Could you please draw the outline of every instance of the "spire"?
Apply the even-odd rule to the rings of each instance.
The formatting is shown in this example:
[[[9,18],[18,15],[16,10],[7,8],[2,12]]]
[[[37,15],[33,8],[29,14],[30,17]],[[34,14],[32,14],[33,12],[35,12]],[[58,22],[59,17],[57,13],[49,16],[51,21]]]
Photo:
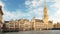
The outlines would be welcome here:
[[[44,5],[46,8],[46,0],[44,1]]]
[[[48,11],[47,10],[46,4],[46,0],[44,2],[44,12]]]
[[[44,9],[43,13],[44,11],[43,18],[44,23],[48,23],[48,18],[47,9],[46,4],[46,0],[44,2]]]

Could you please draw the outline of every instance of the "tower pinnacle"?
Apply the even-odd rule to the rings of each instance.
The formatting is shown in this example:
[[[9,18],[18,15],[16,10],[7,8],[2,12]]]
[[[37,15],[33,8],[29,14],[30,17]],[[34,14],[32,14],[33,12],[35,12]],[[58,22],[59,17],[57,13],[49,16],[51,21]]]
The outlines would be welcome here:
[[[48,16],[47,12],[46,1],[44,1],[44,8],[43,13],[44,11],[43,18],[44,23],[46,23],[47,25],[48,21]]]

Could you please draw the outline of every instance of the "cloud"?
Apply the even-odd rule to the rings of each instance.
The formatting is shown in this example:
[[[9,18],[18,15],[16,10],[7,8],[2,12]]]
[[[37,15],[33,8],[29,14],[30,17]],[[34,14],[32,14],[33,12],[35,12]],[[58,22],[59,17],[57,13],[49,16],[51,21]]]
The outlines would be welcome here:
[[[0,6],[1,4],[3,8],[4,7],[4,3],[0,0]]]
[[[54,0],[55,3],[53,5],[50,6],[51,8],[54,8],[53,10],[54,10],[54,14],[50,16],[52,17],[52,19],[54,20],[55,24],[56,22],[60,22],[60,2],[59,2],[60,0]],[[54,9],[55,9],[55,10]]]
[[[28,11],[34,14],[35,14],[35,15],[38,19],[39,17],[42,18],[43,14],[43,8],[44,0],[31,0],[33,1],[27,0],[25,3],[28,8],[30,11]],[[46,0],[46,2],[54,2],[51,0]],[[42,7],[41,8],[41,6],[42,6]]]
[[[31,16],[36,16],[38,19],[38,15],[39,16],[43,17],[41,16],[42,14],[43,8],[39,7],[42,5],[43,1],[44,0],[31,0],[33,1],[27,0],[25,3],[28,8],[30,14],[35,14]]]
[[[55,13],[55,14],[54,18],[55,16],[54,20],[57,22],[60,22],[60,7]]]
[[[24,18],[30,19],[28,18],[31,17],[32,13],[30,12],[26,13],[22,13],[22,11],[17,9],[15,10],[17,11],[9,11],[5,9],[2,11],[4,12],[3,19],[4,21],[8,21],[12,19],[14,20]]]
[[[52,6],[59,8],[60,6],[60,1],[59,3],[60,0],[55,0],[55,4]]]
[[[29,0],[25,2],[26,6],[30,7],[31,8],[35,8],[41,5],[43,0],[33,0],[31,1]]]
[[[3,19],[4,20],[9,20],[14,18],[14,14],[10,13],[12,12],[6,11],[4,9],[3,14],[4,12]]]
[[[7,20],[14,19],[26,18],[30,19],[35,16],[38,18],[41,18],[43,14],[43,8],[39,7],[44,3],[44,0],[31,0],[33,1],[27,0],[25,3],[29,10],[27,13],[21,13],[23,12],[19,9],[16,9],[16,11],[9,11],[5,8],[3,8],[4,15],[3,16],[3,20]],[[5,3],[1,2],[2,5],[4,6],[6,5],[3,5]]]
[[[23,13],[20,9],[16,9],[16,11],[8,11],[6,8],[3,7],[3,12],[4,12],[4,15],[3,15],[3,20],[10,20],[10,19],[14,19],[15,20],[15,19],[20,19],[20,18],[27,18],[27,19],[31,19],[33,17],[36,16],[36,18],[38,18],[38,19],[42,19],[43,16],[43,8],[44,6],[43,5],[44,4],[44,0],[27,0],[25,1],[25,4],[28,7],[28,12],[27,13]],[[51,5],[49,5],[48,13],[49,12],[49,20],[52,20],[56,22],[56,21],[59,21],[60,20],[60,16],[59,16],[60,15],[60,2],[59,2],[60,0],[46,0],[46,1],[48,3],[48,2],[56,2],[54,4]],[[52,14],[50,13],[50,7],[52,9],[58,8],[56,9],[57,11],[54,12],[54,14]],[[0,3],[2,6],[5,6],[5,4],[0,0]],[[57,9],[58,9],[58,10]],[[52,11],[51,11],[52,12]]]
[[[2,5],[2,9],[4,14],[3,17],[3,21],[8,21],[12,19],[16,20],[17,19],[29,17],[31,16],[29,11],[29,13],[21,13],[23,12],[19,9],[16,9],[16,11],[12,11],[6,10],[8,9],[4,7],[7,5],[3,4],[5,3],[0,0],[0,5]]]
[[[33,0],[31,1],[29,0],[24,3],[29,7],[30,12],[34,13],[37,18],[42,18],[43,14],[43,7],[40,6],[44,3],[44,0]],[[60,1],[59,3],[60,0],[46,0],[47,4],[49,2],[54,2],[54,4],[50,5],[49,4],[49,9],[48,10],[49,14],[48,17],[49,15],[49,20],[54,20],[52,21],[56,22],[60,20],[60,15],[59,17],[60,13]],[[53,13],[55,14],[51,14],[52,13],[52,11],[53,9]],[[50,10],[51,8],[52,10]],[[54,13],[54,11],[55,11],[55,12]],[[51,12],[51,13],[50,13],[50,12]]]
[[[6,10],[4,2],[1,1],[3,0],[0,0],[0,4],[2,7],[3,13],[4,13],[3,17],[3,21],[6,20],[8,20],[13,17],[13,14],[11,13],[7,10]]]

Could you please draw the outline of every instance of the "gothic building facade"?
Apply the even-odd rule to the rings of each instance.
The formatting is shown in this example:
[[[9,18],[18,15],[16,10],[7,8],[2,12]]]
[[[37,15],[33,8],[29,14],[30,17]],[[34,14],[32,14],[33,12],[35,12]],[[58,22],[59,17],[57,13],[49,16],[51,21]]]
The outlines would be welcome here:
[[[43,16],[42,20],[38,19],[34,19],[36,18],[34,17],[31,22],[32,24],[32,29],[37,30],[48,29],[54,28],[53,27],[53,21],[49,21],[48,18],[48,14],[46,4],[45,2],[44,5]]]

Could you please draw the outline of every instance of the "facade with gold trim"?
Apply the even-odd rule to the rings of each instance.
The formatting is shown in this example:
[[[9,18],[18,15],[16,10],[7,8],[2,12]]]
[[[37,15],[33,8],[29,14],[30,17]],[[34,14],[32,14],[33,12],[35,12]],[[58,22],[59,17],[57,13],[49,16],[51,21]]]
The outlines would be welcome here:
[[[18,20],[20,24],[19,28],[20,27],[19,29],[22,30],[31,30],[31,24],[29,20],[27,19],[20,19]]]
[[[33,18],[31,22],[32,24],[32,29],[35,30],[40,30],[49,29],[53,28],[53,21],[48,21],[48,24],[44,23],[44,21],[39,19],[35,19]]]
[[[25,30],[38,30],[49,29],[53,28],[53,21],[49,21],[48,18],[48,14],[46,4],[45,2],[44,7],[42,20],[40,19],[36,19],[34,16],[30,22],[28,19],[21,19],[17,20],[13,21],[15,20],[10,20],[9,23],[9,25],[10,23],[9,28],[14,30],[17,29],[24,31]],[[0,21],[2,20],[0,17],[1,20]],[[2,13],[1,14],[2,16]]]
[[[43,19],[42,20],[38,19],[34,19],[36,18],[34,17],[31,22],[32,24],[32,29],[37,30],[48,29],[54,28],[53,27],[53,21],[49,21],[48,19],[48,15],[47,12],[48,14],[46,4],[45,2],[44,6],[43,15]]]

